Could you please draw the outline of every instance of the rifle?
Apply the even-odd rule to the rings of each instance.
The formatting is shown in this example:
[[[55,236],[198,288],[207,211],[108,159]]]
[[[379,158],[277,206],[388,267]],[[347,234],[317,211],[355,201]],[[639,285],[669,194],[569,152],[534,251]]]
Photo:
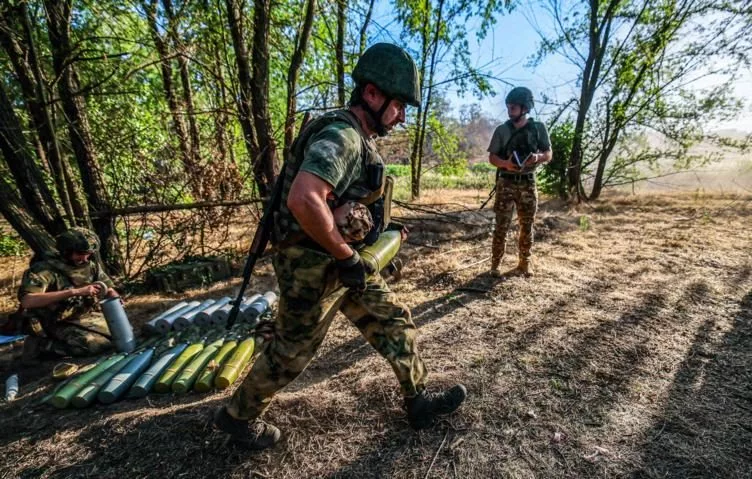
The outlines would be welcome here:
[[[494,196],[497,188],[497,185],[500,174],[501,169],[497,169],[496,174],[496,181],[494,182],[494,186],[489,194],[488,198],[482,203],[479,209],[480,210],[482,210]]]
[[[256,263],[263,253],[269,241],[273,227],[274,218],[274,214],[278,209],[281,200],[282,192],[287,164],[286,160],[276,180],[269,199],[259,224],[253,238],[245,265],[243,275],[243,281],[227,320],[227,329],[231,329],[237,319],[240,305],[242,303],[244,293],[249,284],[250,278]],[[300,130],[302,132],[310,120],[310,113],[305,114]]]

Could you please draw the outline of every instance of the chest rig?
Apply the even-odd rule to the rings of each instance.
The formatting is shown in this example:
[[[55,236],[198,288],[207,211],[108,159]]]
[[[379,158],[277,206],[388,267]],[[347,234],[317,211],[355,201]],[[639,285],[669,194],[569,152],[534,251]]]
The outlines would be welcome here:
[[[510,132],[510,136],[503,148],[502,153],[504,158],[508,158],[516,152],[520,159],[526,158],[530,154],[539,151],[538,132],[534,121],[531,117],[522,128],[515,129],[514,125],[510,119],[504,124]]]
[[[274,216],[273,242],[279,247],[295,244],[306,238],[306,236],[287,208],[286,200],[293,182],[299,171],[304,159],[306,147],[311,139],[329,125],[339,122],[345,123],[357,131],[361,142],[361,148],[360,159],[362,167],[362,172],[359,178],[350,185],[340,196],[328,200],[329,207],[333,209],[349,201],[354,201],[365,205],[372,209],[379,201],[384,193],[385,182],[383,161],[375,149],[372,141],[368,139],[361,127],[356,116],[347,110],[336,110],[325,114],[315,119],[306,125],[292,144],[285,168],[282,200]],[[378,224],[380,231],[382,225]]]

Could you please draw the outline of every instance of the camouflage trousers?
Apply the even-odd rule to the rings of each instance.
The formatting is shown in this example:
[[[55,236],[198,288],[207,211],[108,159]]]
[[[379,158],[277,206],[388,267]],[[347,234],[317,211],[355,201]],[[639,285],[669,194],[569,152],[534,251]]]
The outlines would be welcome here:
[[[538,203],[538,195],[535,180],[517,182],[513,179],[502,177],[497,180],[496,195],[494,206],[494,210],[496,214],[496,223],[492,243],[492,269],[497,269],[505,251],[507,233],[511,224],[514,211],[516,206],[519,225],[519,259],[530,259],[534,236],[533,231],[533,226]]]
[[[406,306],[399,303],[382,278],[377,273],[368,279],[366,291],[360,294],[350,292],[344,289],[336,278],[332,256],[297,246],[292,246],[279,251],[273,260],[280,290],[279,308],[273,340],[267,343],[247,376],[232,397],[227,409],[232,416],[239,419],[252,420],[260,416],[272,400],[274,394],[295,379],[307,366],[320,346],[337,311],[341,311],[360,331],[367,341],[389,362],[399,381],[402,392],[406,397],[414,396],[424,388],[427,372],[416,346],[417,329]]]
[[[113,348],[111,341],[103,334],[109,335],[109,330],[103,315],[99,312],[91,311],[74,320],[58,321],[53,324],[48,321],[39,319],[26,312],[26,321],[25,332],[29,334],[25,341],[29,342],[29,346],[25,346],[25,357],[33,357],[45,353],[66,356],[89,356],[96,355]],[[102,334],[94,333],[99,330]]]

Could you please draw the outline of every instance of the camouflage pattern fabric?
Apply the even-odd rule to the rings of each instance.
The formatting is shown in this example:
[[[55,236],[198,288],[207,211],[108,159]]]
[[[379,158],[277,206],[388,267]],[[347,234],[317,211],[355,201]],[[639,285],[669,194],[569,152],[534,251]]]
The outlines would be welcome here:
[[[498,178],[494,208],[496,215],[496,222],[492,245],[492,269],[498,268],[505,251],[507,233],[510,226],[513,214],[516,207],[519,224],[519,259],[530,259],[533,240],[533,225],[538,203],[538,197],[536,185],[534,180],[530,181],[523,180],[518,182],[511,178],[502,177]]]
[[[331,201],[337,207],[348,201],[356,201],[367,204],[366,198],[372,201],[373,191],[367,186],[365,166],[369,164],[383,164],[383,161],[376,151],[373,140],[366,138],[353,114],[346,110],[338,110],[326,114],[310,122],[304,129],[293,145],[292,153],[287,161],[280,205],[274,217],[274,243],[284,243],[297,235],[302,234],[302,229],[286,205],[288,195],[295,177],[300,170],[310,173],[320,178],[332,186]]]
[[[424,388],[427,374],[425,366],[418,353],[416,343],[417,328],[411,319],[409,310],[398,301],[378,273],[368,279],[366,292],[359,294],[352,293],[341,287],[333,268],[334,260],[331,256],[298,246],[293,246],[279,251],[273,261],[280,288],[280,300],[273,339],[266,345],[247,376],[232,397],[227,409],[230,414],[237,419],[252,420],[260,416],[271,401],[275,393],[295,379],[307,366],[321,344],[337,311],[342,311],[368,341],[391,365],[400,383],[402,393],[409,398]]]
[[[356,243],[361,242],[372,229],[374,224],[371,214],[366,206],[357,202],[349,201],[334,210],[333,215],[337,228],[344,240],[348,243]]]
[[[96,354],[110,347],[110,341],[104,336],[81,329],[66,323],[74,323],[108,334],[109,330],[103,316],[97,310],[98,306],[96,297],[72,297],[42,308],[27,309],[23,313],[23,329],[25,333],[40,337],[40,349],[68,355],[83,355]],[[99,281],[103,282],[109,287],[113,286],[111,279],[101,270],[96,262],[92,261],[80,266],[72,266],[56,255],[47,259],[33,263],[23,276],[18,294],[19,300],[29,293],[52,292],[81,287]]]

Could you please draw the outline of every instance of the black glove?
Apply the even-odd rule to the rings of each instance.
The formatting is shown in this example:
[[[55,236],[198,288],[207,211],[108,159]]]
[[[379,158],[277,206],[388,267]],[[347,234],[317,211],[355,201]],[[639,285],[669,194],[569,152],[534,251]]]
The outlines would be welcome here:
[[[356,291],[361,292],[365,291],[366,287],[366,276],[372,272],[370,267],[363,262],[357,251],[353,250],[353,255],[346,259],[340,260],[336,260],[336,265],[338,272],[339,279],[344,286]]]
[[[385,229],[387,231],[399,231],[401,232],[406,229],[405,225],[401,223],[393,221],[389,223]]]

